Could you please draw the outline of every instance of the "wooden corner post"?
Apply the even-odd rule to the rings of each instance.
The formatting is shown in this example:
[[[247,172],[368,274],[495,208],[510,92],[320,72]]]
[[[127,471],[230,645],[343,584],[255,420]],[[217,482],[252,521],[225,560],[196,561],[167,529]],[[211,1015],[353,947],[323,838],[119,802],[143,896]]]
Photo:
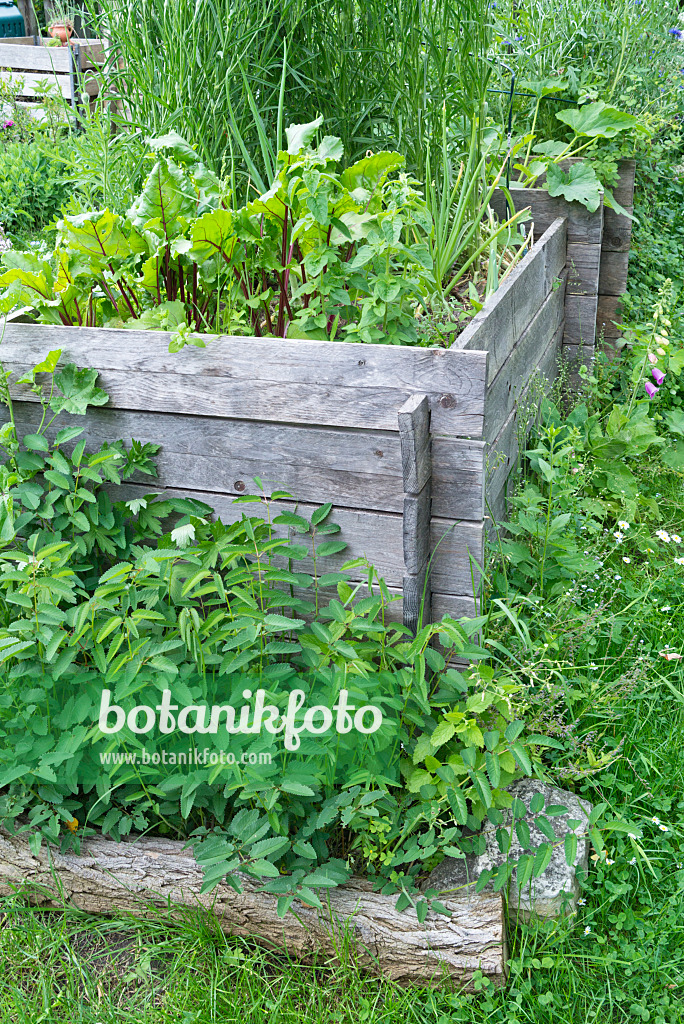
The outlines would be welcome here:
[[[403,547],[405,570],[403,580],[403,623],[416,633],[420,619],[421,605],[423,610],[422,623],[431,622],[431,597],[428,567],[430,554],[431,480],[432,471],[429,400],[426,395],[411,396],[398,412],[404,493],[403,510]]]

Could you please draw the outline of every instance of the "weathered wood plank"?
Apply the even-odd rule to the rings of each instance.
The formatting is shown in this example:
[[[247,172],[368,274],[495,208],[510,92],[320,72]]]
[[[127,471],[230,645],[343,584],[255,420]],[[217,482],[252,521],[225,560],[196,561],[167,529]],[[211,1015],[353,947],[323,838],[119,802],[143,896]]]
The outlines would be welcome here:
[[[629,260],[629,251],[616,251],[604,249],[601,254],[601,264],[598,290],[600,295],[620,296],[624,294],[627,287]]]
[[[45,72],[51,74],[60,72],[69,74],[71,68],[71,59],[69,48],[63,47],[26,46],[12,42],[4,42],[0,47],[0,68],[18,71]]]
[[[224,932],[250,938],[304,960],[323,956],[326,962],[350,961],[401,984],[458,984],[459,990],[473,991],[475,973],[486,976],[494,986],[506,982],[505,923],[502,898],[498,893],[475,893],[472,888],[442,897],[448,915],[430,911],[421,925],[413,908],[397,913],[396,898],[373,892],[372,882],[360,878],[326,891],[323,912],[298,901],[284,918],[277,917],[277,897],[260,892],[262,882],[242,875],[240,893],[222,882],[211,893],[201,894],[203,874],[183,841],[145,836],[119,843],[97,836],[82,841],[81,855],[41,847],[37,854],[31,851],[27,836],[0,835],[0,894],[9,895],[27,882],[32,883],[31,899],[44,906],[74,906],[92,913],[128,912],[145,917],[151,906],[177,914],[201,907],[211,914]]]
[[[525,387],[532,371],[563,321],[564,311],[564,288],[561,284],[556,290],[551,292],[522,336],[488,389],[485,407],[485,440],[490,441],[498,435],[518,397]]]
[[[213,491],[236,497],[253,489],[251,481],[258,475],[268,490],[284,489],[304,501],[321,504],[329,499],[342,506],[402,512],[404,495],[399,434],[386,431],[366,431],[296,426],[208,417],[136,412],[99,407],[90,409],[87,417],[60,415],[48,433],[52,438],[63,425],[82,428],[89,452],[100,448],[105,441],[133,439],[162,446],[155,459],[160,474],[156,485]],[[432,491],[434,515],[477,521],[483,515],[484,442],[437,437],[432,440]],[[40,405],[20,401],[13,403],[20,436],[34,431],[40,420]],[[144,483],[144,477],[136,477],[137,482]],[[70,450],[76,442],[64,447]]]
[[[403,539],[404,561],[407,573],[414,575],[423,571],[429,559],[430,553],[430,537],[431,503],[429,486],[426,485],[419,494],[410,494],[405,496],[403,508]]]
[[[513,189],[511,193],[516,210],[530,208],[536,237],[540,237],[551,225],[556,218],[563,218],[567,219],[568,242],[592,243],[601,244],[603,228],[603,205],[592,214],[579,203],[567,201],[561,197],[551,197],[546,189],[534,188],[530,189]],[[505,196],[497,189],[490,204],[500,218],[505,210]]]
[[[336,571],[348,560],[362,557],[367,559],[390,586],[401,587],[405,573],[403,538],[403,518],[402,514],[373,512],[334,506],[330,519],[341,527],[339,538],[347,542],[346,550],[336,555],[326,557],[319,565],[319,572]],[[483,527],[481,522],[463,521],[455,522],[432,515],[430,534],[430,548],[433,552],[441,540],[432,562],[431,577],[433,590],[441,594],[472,595],[472,575],[469,553],[482,564]],[[128,482],[115,490],[117,500],[128,500],[157,492],[170,497],[192,497],[209,505],[226,524],[238,521],[243,514],[264,517],[264,506],[259,503],[234,504],[232,499],[224,495],[185,488],[160,488],[152,481],[145,485]],[[279,501],[271,503],[272,516],[277,516],[282,511],[298,511],[301,516],[310,517],[316,506],[311,503]],[[309,558],[296,563],[302,571],[311,572],[314,564]],[[362,569],[350,570],[350,579],[363,579]],[[287,535],[286,528],[278,526],[276,534]]]
[[[615,324],[621,322],[621,305],[619,296],[607,295],[600,295],[598,300],[597,317],[597,333],[607,340],[613,340],[621,337],[621,331]]]
[[[62,361],[99,369],[101,386],[109,393],[113,407],[268,421],[397,430],[397,409],[417,391],[429,396],[433,432],[449,435],[479,437],[482,429],[487,352],[252,338],[209,338],[207,349],[187,348],[176,354],[168,353],[168,333],[56,327],[43,325],[7,324],[3,341],[3,360],[7,369],[23,372],[41,360],[49,349],[62,349]],[[33,399],[26,389],[14,388],[16,398]]]
[[[401,444],[403,484],[405,493],[403,509],[403,544],[405,571],[403,579],[403,622],[415,636],[423,621],[431,621],[430,581],[426,572],[430,553],[431,493],[430,484],[432,469],[430,438],[430,414],[427,396],[413,395],[399,411],[398,416]]]
[[[527,383],[496,438],[488,445],[487,460],[486,502],[487,513],[497,521],[504,521],[506,517],[505,497],[510,478],[518,463],[519,449],[519,431],[527,429],[532,421],[529,414],[532,406],[538,406],[539,396],[537,380],[545,378],[544,390],[548,392],[550,384],[557,375],[558,361],[560,354],[563,329],[562,324],[558,329],[540,358],[536,369],[529,374]]]
[[[403,488],[407,494],[416,494],[420,492],[431,477],[432,470],[430,446],[430,408],[427,396],[415,394],[399,409],[398,416],[402,464]]]
[[[563,345],[573,345],[581,344],[594,345],[596,332],[597,295],[574,295],[570,294],[566,296],[565,309],[565,329]]]
[[[615,251],[628,252],[631,244],[632,221],[628,218],[607,207],[606,206],[602,247],[604,251]],[[619,181],[612,191],[615,198],[628,212],[632,213],[636,164],[634,160],[619,161]]]
[[[55,85],[61,96],[67,99],[71,99],[71,80],[69,76],[61,74],[54,75],[50,72],[35,74],[28,72],[0,71],[0,81],[9,85],[16,91],[17,96],[33,98],[45,96],[48,86]]]
[[[568,244],[567,253],[568,278],[567,285],[567,294],[590,294],[594,295],[598,293],[600,275],[603,271],[603,256],[602,251],[597,244],[585,244],[573,242]]]
[[[566,223],[559,219],[552,224],[487,302],[456,341],[456,345],[464,350],[485,349],[489,352],[488,371],[488,385],[493,380],[521,336],[541,306],[565,264],[566,234]]]

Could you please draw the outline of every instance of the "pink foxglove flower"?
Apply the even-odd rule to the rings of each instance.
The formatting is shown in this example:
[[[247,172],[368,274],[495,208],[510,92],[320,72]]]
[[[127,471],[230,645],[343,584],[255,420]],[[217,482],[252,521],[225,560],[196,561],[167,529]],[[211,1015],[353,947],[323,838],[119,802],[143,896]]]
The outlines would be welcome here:
[[[644,386],[649,398],[653,398],[658,392],[658,388],[649,382],[645,382]]]
[[[650,363],[654,365],[657,364],[657,356],[653,353],[649,353],[648,356]]]
[[[665,374],[661,370],[654,366],[652,370],[652,375],[655,381],[658,386],[662,385],[665,378]]]

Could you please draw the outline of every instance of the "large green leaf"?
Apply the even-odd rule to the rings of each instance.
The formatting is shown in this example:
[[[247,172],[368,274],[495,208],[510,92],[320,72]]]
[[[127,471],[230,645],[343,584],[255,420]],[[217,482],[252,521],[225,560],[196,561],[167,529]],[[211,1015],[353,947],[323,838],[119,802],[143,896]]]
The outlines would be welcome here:
[[[684,413],[681,409],[669,410],[662,415],[670,431],[677,434],[684,436]]]
[[[187,253],[191,259],[200,264],[210,258],[218,256],[227,261],[231,259],[238,240],[235,231],[232,213],[224,209],[219,209],[206,213],[193,223],[190,237],[191,245]]]
[[[42,259],[35,254],[9,250],[4,255],[3,263],[7,269],[0,276],[0,312],[7,312],[18,306],[31,306],[44,310],[59,305],[61,299],[55,294],[53,272],[49,261]],[[55,312],[55,322],[60,322]]]
[[[520,88],[527,90],[533,91],[536,95],[541,97],[555,93],[562,92],[567,88],[567,83],[564,79],[554,78],[544,78],[542,79],[528,79],[522,80],[519,84]]]
[[[562,111],[556,114],[557,119],[570,126],[577,135],[593,138],[612,138],[624,131],[635,130],[649,134],[648,130],[641,126],[636,117],[609,105],[602,101],[597,101],[578,108]]]
[[[87,258],[92,271],[96,273],[110,264],[120,262],[130,255],[131,247],[123,231],[123,220],[119,215],[108,210],[104,210],[71,216],[65,216],[58,226],[60,243],[68,252],[77,253]]]
[[[197,199],[192,184],[182,170],[174,162],[161,157],[155,164],[146,181],[142,193],[129,211],[129,217],[136,227],[150,231],[168,240],[174,238],[184,230],[186,220],[195,213]]]
[[[292,124],[286,129],[287,147],[287,153],[292,156],[296,155],[309,146],[317,131],[323,122],[323,117],[319,116],[316,120],[305,124]]]
[[[554,197],[561,196],[569,201],[576,201],[582,204],[591,212],[596,211],[600,205],[602,190],[601,184],[592,167],[584,162],[572,164],[566,174],[557,164],[550,164],[547,171],[547,183],[549,195]]]
[[[170,156],[179,163],[191,166],[193,166],[199,162],[199,156],[186,140],[176,132],[172,130],[165,135],[152,139],[147,140],[151,149],[158,152],[163,150],[167,151]]]
[[[94,369],[78,369],[75,364],[71,363],[53,377],[55,385],[62,393],[53,395],[50,405],[54,412],[65,412],[78,415],[85,415],[88,407],[92,405],[100,406],[105,404],[108,400],[108,395],[101,389],[96,386],[98,371]]]
[[[343,171],[340,177],[341,182],[350,192],[359,187],[372,190],[391,172],[404,165],[405,159],[402,155],[396,152],[383,151],[362,159]]]

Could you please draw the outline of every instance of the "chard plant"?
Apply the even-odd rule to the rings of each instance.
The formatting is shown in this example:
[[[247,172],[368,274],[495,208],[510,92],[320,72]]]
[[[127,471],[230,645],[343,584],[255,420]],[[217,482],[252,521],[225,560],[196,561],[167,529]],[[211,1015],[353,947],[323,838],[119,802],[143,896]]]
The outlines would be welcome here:
[[[372,154],[342,171],[337,166],[343,154],[340,140],[326,135],[316,147],[312,144],[322,119],[307,125],[294,125],[287,129],[287,149],[278,153],[276,175],[269,189],[238,209],[230,209],[230,196],[184,140],[172,133],[152,142],[154,164],[139,196],[124,217],[106,209],[62,218],[57,225],[57,243],[51,259],[28,252],[10,252],[5,255],[0,307],[6,311],[20,305],[32,308],[40,322],[69,325],[162,329],[176,332],[179,347],[195,332],[411,344],[417,341],[414,313],[431,282],[432,259],[427,243],[433,224],[414,180],[400,170],[404,160],[397,152]]]

